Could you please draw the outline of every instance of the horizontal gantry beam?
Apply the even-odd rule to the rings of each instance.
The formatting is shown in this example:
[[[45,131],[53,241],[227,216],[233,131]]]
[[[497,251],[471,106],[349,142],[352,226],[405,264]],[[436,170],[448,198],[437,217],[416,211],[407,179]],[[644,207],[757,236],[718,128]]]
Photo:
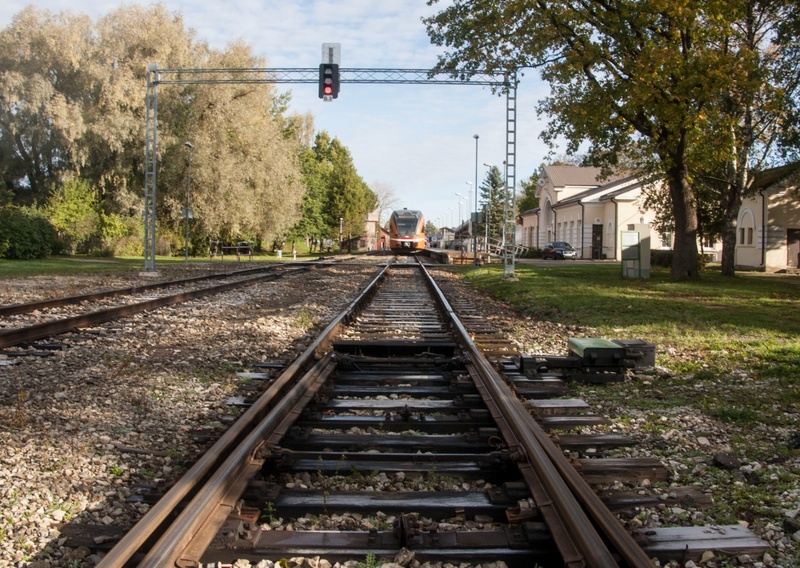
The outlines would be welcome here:
[[[424,84],[490,86],[497,88],[507,88],[515,77],[514,73],[479,71],[438,72],[428,69],[339,68],[340,82],[345,83],[380,84]],[[291,83],[317,83],[319,79],[319,68],[237,68],[197,69],[157,69],[154,83],[161,84]]]

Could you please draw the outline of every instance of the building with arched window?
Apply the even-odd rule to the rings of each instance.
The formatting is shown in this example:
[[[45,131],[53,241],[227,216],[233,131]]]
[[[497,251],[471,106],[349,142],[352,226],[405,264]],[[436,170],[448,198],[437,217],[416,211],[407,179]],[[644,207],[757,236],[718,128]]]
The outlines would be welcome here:
[[[522,245],[531,248],[542,248],[548,241],[566,241],[578,250],[580,259],[621,259],[620,232],[628,230],[634,226],[647,225],[655,216],[652,211],[646,210],[643,204],[642,184],[635,176],[617,175],[602,177],[601,168],[563,165],[544,166],[536,193],[541,207],[521,213],[523,241]],[[672,238],[651,234],[651,248],[670,248]]]
[[[800,268],[800,161],[780,167],[767,170],[757,176],[753,196],[743,200],[737,219],[737,228],[735,256],[736,266],[741,269],[753,269],[771,271]]]

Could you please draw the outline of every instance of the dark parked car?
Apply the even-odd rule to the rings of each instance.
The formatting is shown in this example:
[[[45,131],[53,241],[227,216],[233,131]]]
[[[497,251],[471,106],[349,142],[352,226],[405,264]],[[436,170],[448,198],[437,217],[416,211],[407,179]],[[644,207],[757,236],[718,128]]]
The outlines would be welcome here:
[[[550,242],[546,243],[542,251],[542,258],[545,259],[551,258],[552,259],[570,259],[574,260],[577,259],[577,250],[568,243],[566,242],[559,241],[555,242]]]

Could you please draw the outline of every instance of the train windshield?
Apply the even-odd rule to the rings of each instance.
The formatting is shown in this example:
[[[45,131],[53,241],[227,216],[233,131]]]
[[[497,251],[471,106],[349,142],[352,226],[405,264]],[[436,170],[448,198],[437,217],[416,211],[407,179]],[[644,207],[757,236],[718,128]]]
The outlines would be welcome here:
[[[417,226],[419,221],[418,217],[409,215],[403,216],[398,215],[395,220],[398,233],[405,235],[414,234],[417,232]]]

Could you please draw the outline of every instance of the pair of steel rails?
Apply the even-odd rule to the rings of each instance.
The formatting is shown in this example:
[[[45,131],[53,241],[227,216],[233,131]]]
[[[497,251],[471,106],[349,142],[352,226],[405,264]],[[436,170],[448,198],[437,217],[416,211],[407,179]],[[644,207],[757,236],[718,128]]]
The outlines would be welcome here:
[[[337,354],[331,351],[332,342],[339,332],[368,305],[392,265],[386,265],[344,311],[338,315],[300,356],[282,372],[256,401],[116,545],[97,566],[107,568],[130,565],[135,557],[139,567],[196,566],[206,547],[237,503],[243,490],[265,461],[271,445],[276,445],[299,415],[307,401],[320,389],[337,364]],[[438,307],[469,361],[468,370],[515,456],[522,475],[563,559],[563,566],[599,568],[652,566],[652,562],[632,536],[602,502],[523,405],[491,363],[484,357],[427,269],[420,263],[418,268]]]

